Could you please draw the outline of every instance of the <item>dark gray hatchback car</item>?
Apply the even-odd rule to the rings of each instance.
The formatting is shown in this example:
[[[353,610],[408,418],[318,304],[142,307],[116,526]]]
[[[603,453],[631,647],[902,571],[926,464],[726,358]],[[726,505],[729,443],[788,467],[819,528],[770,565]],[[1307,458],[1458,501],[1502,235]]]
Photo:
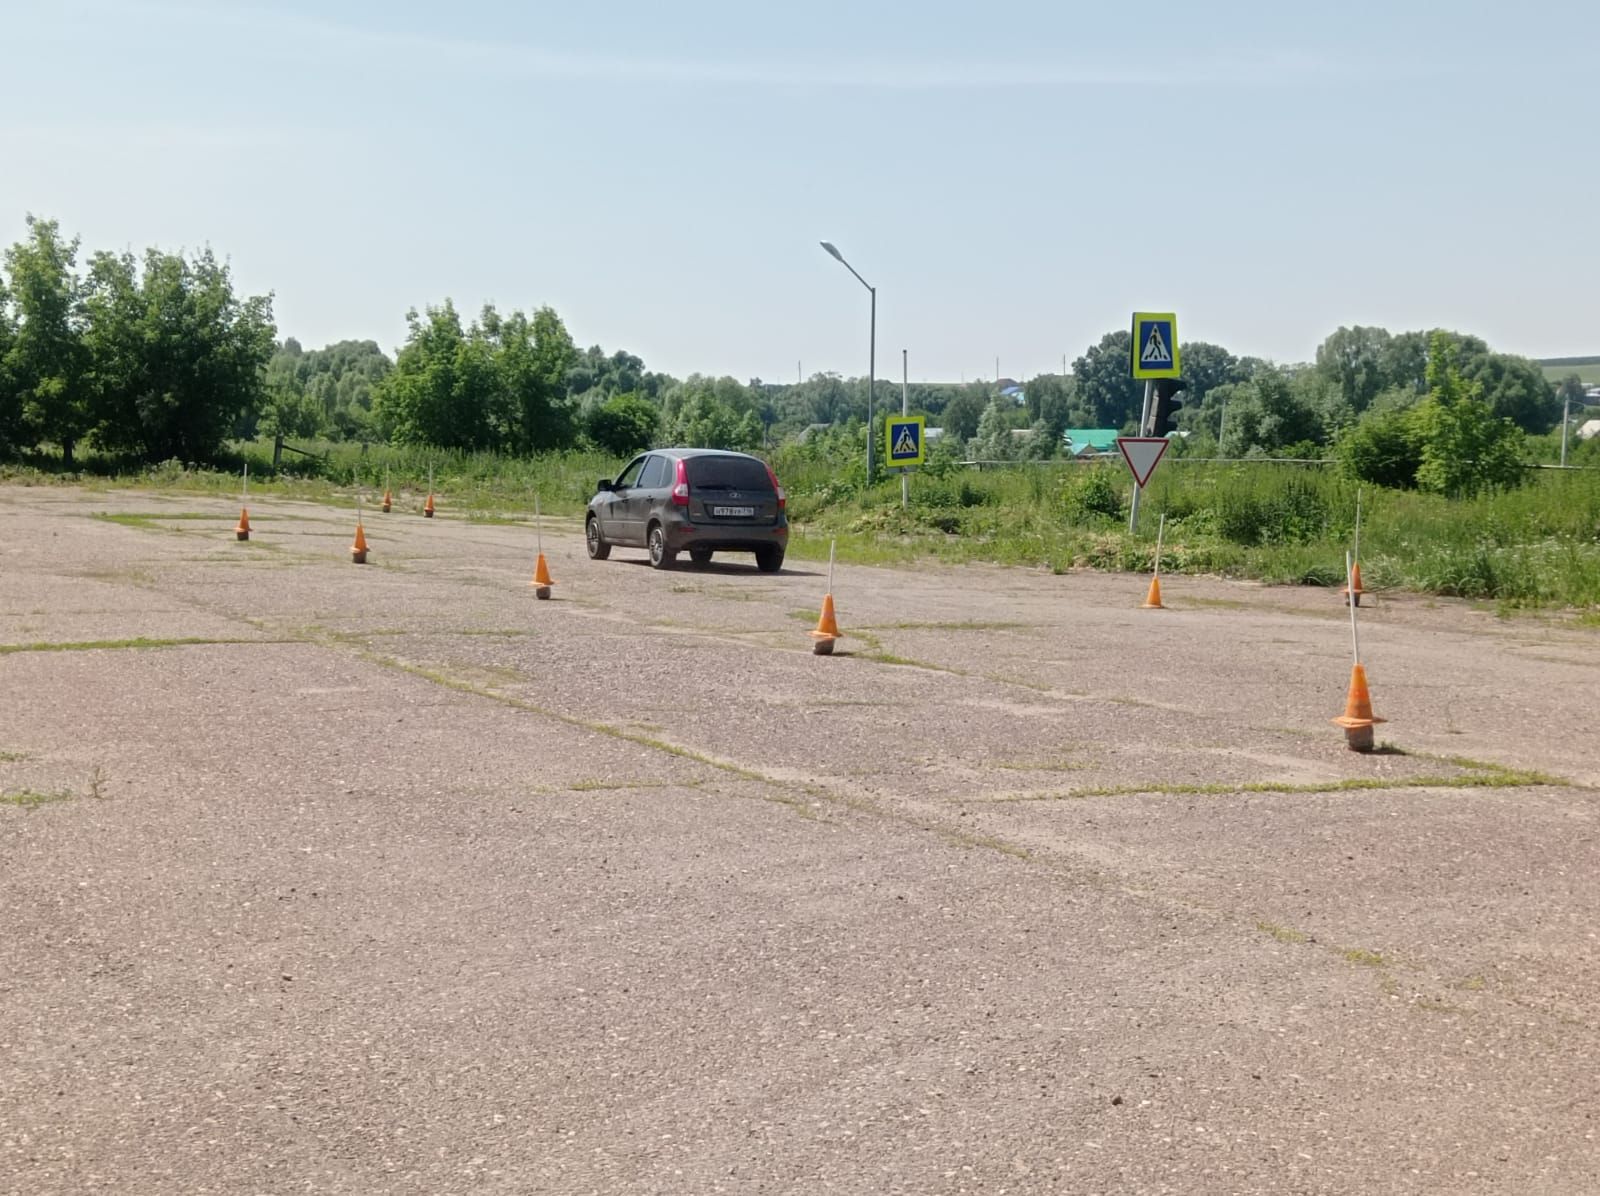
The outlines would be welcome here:
[[[770,468],[758,458],[738,452],[685,448],[664,448],[639,455],[614,480],[601,480],[586,514],[587,550],[592,559],[605,560],[613,546],[646,547],[652,567],[669,568],[682,551],[697,565],[706,565],[716,552],[753,552],[761,572],[777,572],[783,564],[788,536],[785,494]]]

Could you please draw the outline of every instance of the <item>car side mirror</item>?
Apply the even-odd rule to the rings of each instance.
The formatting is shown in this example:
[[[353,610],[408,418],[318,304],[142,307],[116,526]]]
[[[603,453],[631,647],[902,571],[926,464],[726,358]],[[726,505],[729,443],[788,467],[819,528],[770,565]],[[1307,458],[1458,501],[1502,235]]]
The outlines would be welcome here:
[[[614,489],[612,480],[606,479],[600,479],[597,484],[597,490],[601,492],[608,492]]]

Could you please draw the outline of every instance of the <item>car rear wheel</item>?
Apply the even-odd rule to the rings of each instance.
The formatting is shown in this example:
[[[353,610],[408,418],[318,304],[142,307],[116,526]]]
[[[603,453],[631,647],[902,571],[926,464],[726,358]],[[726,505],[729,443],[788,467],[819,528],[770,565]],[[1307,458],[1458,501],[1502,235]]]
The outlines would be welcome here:
[[[713,553],[711,549],[701,548],[691,548],[689,552],[690,559],[694,565],[702,567],[709,565],[713,557]]]
[[[648,531],[647,542],[650,563],[655,569],[668,569],[676,560],[676,551],[668,547],[663,527],[658,523],[652,523]]]
[[[586,545],[589,558],[595,560],[604,560],[609,557],[611,546],[601,536],[598,518],[591,514],[586,521]]]
[[[766,573],[776,573],[781,569],[784,559],[784,550],[777,546],[766,546],[756,550],[756,563],[759,570]]]

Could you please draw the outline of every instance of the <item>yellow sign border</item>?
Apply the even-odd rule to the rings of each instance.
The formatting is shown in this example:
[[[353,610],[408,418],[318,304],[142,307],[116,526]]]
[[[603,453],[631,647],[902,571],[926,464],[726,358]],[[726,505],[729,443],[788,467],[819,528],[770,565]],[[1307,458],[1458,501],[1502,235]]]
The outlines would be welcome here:
[[[887,468],[898,468],[925,465],[927,447],[926,430],[926,416],[918,416],[890,416],[885,419],[885,462]],[[894,429],[915,423],[918,428],[918,456],[914,458],[895,457],[893,451]]]
[[[1133,315],[1131,359],[1132,377],[1136,380],[1181,378],[1181,364],[1176,313],[1168,312],[1163,313],[1137,312]],[[1143,333],[1144,326],[1154,322],[1165,322],[1170,323],[1172,363],[1170,367],[1152,369],[1142,367],[1140,361],[1140,348],[1144,340]]]

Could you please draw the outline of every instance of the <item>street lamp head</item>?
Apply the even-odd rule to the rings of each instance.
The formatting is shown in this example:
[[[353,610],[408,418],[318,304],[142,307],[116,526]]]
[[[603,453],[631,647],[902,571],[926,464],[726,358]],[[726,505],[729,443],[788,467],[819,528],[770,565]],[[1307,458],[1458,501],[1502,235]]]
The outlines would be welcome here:
[[[829,241],[823,241],[819,243],[823,249],[834,258],[842,263],[844,262],[842,255],[838,249]]]

